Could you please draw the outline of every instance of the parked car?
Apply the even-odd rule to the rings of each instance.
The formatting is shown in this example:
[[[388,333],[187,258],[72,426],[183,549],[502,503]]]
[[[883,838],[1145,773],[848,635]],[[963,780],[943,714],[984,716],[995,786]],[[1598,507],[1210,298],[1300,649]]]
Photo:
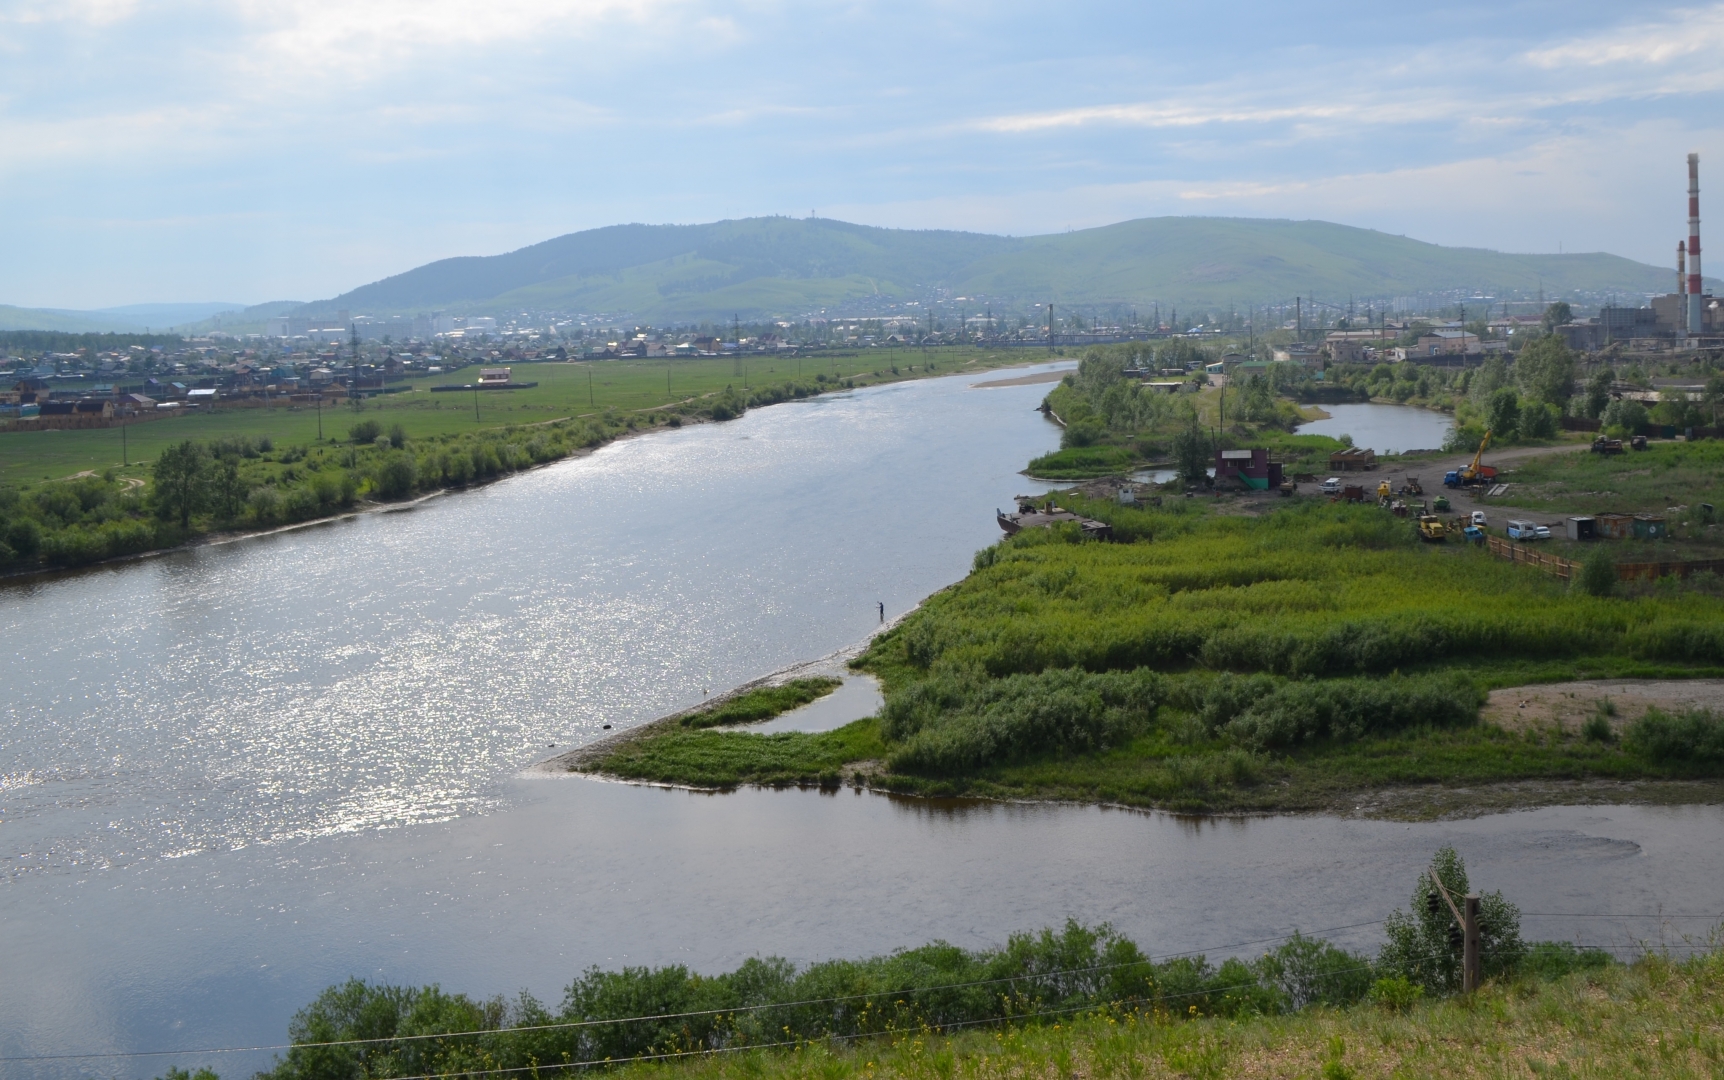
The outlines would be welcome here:
[[[1327,495],[1335,495],[1340,493],[1342,485],[1339,478],[1332,477],[1323,481],[1321,485],[1321,491]]]
[[[1537,539],[1543,540],[1547,540],[1551,538],[1551,532],[1550,528],[1544,525],[1536,525]]]
[[[1488,525],[1485,512],[1481,510],[1474,510],[1471,514],[1471,522],[1473,526],[1482,527]]]

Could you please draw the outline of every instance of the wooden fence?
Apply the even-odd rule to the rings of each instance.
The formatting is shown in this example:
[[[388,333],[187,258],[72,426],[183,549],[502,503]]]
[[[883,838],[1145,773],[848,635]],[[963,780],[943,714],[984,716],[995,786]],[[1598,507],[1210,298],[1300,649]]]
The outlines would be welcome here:
[[[1623,581],[1651,581],[1667,576],[1685,577],[1691,574],[1706,572],[1724,574],[1724,559],[1705,560],[1680,560],[1653,562],[1615,564],[1616,576]],[[1570,580],[1580,564],[1557,556],[1544,553],[1530,547],[1493,536],[1487,538],[1488,549],[1495,555],[1513,562],[1530,565],[1546,573],[1564,580]]]

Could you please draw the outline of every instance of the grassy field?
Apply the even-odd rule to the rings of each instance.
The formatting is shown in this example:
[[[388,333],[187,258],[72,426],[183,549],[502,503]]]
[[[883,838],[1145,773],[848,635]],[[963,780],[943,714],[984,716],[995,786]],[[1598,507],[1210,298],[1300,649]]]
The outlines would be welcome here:
[[[1061,503],[1112,522],[1123,543],[1097,544],[1055,531],[1029,531],[979,553],[971,576],[928,600],[856,662],[882,679],[887,701],[880,717],[835,734],[771,746],[758,736],[722,732],[638,744],[625,776],[721,786],[749,780],[753,753],[773,782],[830,783],[848,767],[882,788],[923,794],[1075,799],[1193,810],[1306,809],[1349,805],[1358,793],[1375,789],[1529,781],[1698,779],[1724,775],[1724,747],[1703,749],[1724,719],[1704,717],[1686,750],[1672,752],[1644,739],[1543,731],[1509,732],[1475,721],[1490,688],[1580,678],[1724,675],[1724,627],[1706,590],[1673,588],[1639,596],[1593,597],[1471,546],[1420,544],[1408,523],[1376,509],[1315,500],[1168,500],[1163,508],[1129,508],[1072,496]]]
[[[350,427],[361,420],[377,420],[385,430],[398,423],[414,439],[621,411],[649,410],[723,391],[728,385],[741,389],[825,376],[827,380],[857,379],[861,384],[1043,361],[1048,356],[1035,350],[948,350],[877,350],[806,357],[745,357],[741,376],[732,358],[703,358],[511,364],[516,381],[539,383],[534,389],[479,393],[476,417],[474,393],[429,393],[431,385],[472,383],[477,378],[478,366],[407,381],[414,391],[368,398],[359,413],[346,404],[323,407],[320,423],[325,439],[344,439]],[[0,485],[20,486],[88,471],[116,470],[120,476],[148,476],[141,464],[151,462],[164,447],[187,439],[212,440],[226,437],[267,438],[278,446],[312,445],[317,442],[320,419],[316,408],[218,408],[210,412],[129,425],[126,429],[48,431],[0,430]]]
[[[1652,441],[1647,451],[1608,456],[1580,453],[1534,457],[1517,462],[1500,478],[1512,485],[1506,501],[1535,510],[1569,514],[1586,514],[1610,511],[1665,513],[1668,508],[1682,506],[1688,510],[1674,519],[1705,525],[1700,503],[1724,504],[1724,442],[1708,440],[1690,443]]]

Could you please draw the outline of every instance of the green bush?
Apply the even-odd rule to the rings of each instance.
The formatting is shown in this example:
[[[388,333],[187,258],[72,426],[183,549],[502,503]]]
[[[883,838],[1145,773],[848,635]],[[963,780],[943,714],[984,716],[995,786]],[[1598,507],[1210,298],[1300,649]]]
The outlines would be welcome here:
[[[1399,975],[1433,993],[1449,993],[1461,989],[1461,943],[1451,929],[1456,924],[1450,907],[1439,898],[1433,903],[1434,887],[1424,872],[1417,878],[1407,911],[1394,911],[1384,923],[1386,941],[1377,960],[1383,976]],[[1520,910],[1498,892],[1480,893],[1479,925],[1481,965],[1486,978],[1514,973],[1528,953],[1520,934]],[[1453,847],[1447,845],[1437,851],[1430,865],[1452,897],[1464,897],[1469,891],[1469,881],[1463,860]]]
[[[1486,695],[1469,679],[1458,672],[1409,678],[1280,681],[1260,676],[1246,680],[1219,679],[1211,693],[1218,701],[1205,700],[1203,714],[1206,722],[1253,748],[1285,747],[1323,739],[1355,740],[1370,735],[1381,735],[1416,727],[1454,727],[1472,723]]]
[[[1627,740],[1630,746],[1653,761],[1671,765],[1696,764],[1716,764],[1724,761],[1724,718],[1706,709],[1688,710],[1674,716],[1651,707],[1643,717],[1630,726]]]
[[[350,442],[356,445],[373,444],[382,433],[382,425],[377,421],[368,419],[351,426],[348,433]]]
[[[991,680],[974,673],[952,672],[921,682],[889,698],[881,716],[882,734],[898,744],[887,760],[893,770],[926,775],[948,775],[1046,752],[1092,752],[1116,745],[1148,726],[1166,690],[1162,677],[1150,671],[1091,673],[1068,669]]]
[[[1617,588],[1617,574],[1611,553],[1605,547],[1597,547],[1587,555],[1581,566],[1581,573],[1574,578],[1574,586],[1589,596],[1604,597],[1612,595]]]

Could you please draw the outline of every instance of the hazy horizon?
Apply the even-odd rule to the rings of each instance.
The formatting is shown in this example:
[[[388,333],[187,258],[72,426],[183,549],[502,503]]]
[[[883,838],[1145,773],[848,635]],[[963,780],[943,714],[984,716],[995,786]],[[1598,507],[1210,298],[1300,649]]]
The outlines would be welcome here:
[[[25,151],[0,162],[0,243],[15,257],[0,265],[0,304],[85,311],[202,296],[315,300],[445,257],[502,253],[571,232],[625,222],[691,223],[775,214],[830,217],[871,225],[1036,235],[1159,215],[1319,219],[1441,244],[1517,253],[1608,252],[1662,267],[1684,234],[1685,153],[1701,152],[1703,215],[1712,168],[1724,184],[1724,144],[1711,108],[1724,75],[1724,6],[1530,2],[1359,12],[1335,3],[1249,4],[1222,25],[1205,13],[1100,1],[1049,13],[1025,4],[759,7],[712,0],[518,0],[257,5],[245,0],[0,0],[0,129]]]

